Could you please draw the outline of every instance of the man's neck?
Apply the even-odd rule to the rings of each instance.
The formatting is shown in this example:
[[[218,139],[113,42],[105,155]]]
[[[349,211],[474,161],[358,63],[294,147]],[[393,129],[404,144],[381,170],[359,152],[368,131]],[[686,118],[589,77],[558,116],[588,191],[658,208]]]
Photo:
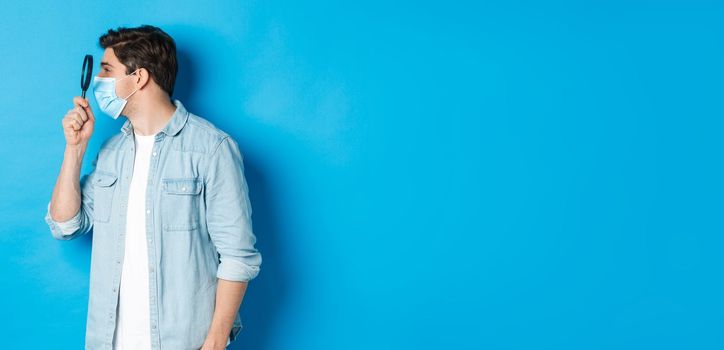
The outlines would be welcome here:
[[[141,135],[152,135],[157,133],[166,126],[175,112],[177,107],[168,99],[163,98],[158,100],[150,101],[143,106],[139,106],[138,110],[133,115],[127,116],[131,123],[135,132]]]

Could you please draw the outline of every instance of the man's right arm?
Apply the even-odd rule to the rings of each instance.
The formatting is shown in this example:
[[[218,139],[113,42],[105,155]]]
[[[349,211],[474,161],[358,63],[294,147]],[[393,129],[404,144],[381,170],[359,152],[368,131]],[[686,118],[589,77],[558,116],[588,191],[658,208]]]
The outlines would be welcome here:
[[[49,227],[54,238],[61,240],[69,240],[85,234],[92,228],[93,220],[93,181],[98,155],[93,162],[93,171],[79,180],[82,162],[86,151],[89,140],[94,130],[95,118],[87,99],[77,96],[72,99],[74,107],[67,112],[61,122],[66,142],[63,163],[48,206],[45,220]]]
[[[97,162],[97,155],[93,163],[93,171],[79,180],[79,175],[85,151],[85,146],[78,147],[66,146],[65,156],[61,168],[45,218],[46,223],[50,226],[53,237],[60,240],[68,240],[76,238],[89,232],[93,225],[93,187],[92,182],[95,172],[95,166]]]

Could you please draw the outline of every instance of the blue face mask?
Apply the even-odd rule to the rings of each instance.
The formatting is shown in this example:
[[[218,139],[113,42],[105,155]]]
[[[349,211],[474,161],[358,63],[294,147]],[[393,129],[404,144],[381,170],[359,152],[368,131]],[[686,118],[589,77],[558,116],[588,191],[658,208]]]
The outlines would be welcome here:
[[[137,70],[120,79],[109,77],[100,77],[96,76],[94,77],[93,88],[96,100],[101,110],[112,118],[117,119],[121,114],[128,101],[127,99],[131,97],[138,89],[134,90],[130,95],[125,98],[121,98],[116,95],[116,82],[124,79],[138,71]]]

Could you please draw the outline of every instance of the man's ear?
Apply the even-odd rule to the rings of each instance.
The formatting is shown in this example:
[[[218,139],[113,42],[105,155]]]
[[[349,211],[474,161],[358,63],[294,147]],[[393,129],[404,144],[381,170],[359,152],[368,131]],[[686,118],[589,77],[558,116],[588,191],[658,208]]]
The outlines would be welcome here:
[[[143,68],[140,68],[136,74],[137,75],[136,80],[136,82],[139,86],[139,90],[140,90],[146,87],[150,80],[150,74],[147,69]]]

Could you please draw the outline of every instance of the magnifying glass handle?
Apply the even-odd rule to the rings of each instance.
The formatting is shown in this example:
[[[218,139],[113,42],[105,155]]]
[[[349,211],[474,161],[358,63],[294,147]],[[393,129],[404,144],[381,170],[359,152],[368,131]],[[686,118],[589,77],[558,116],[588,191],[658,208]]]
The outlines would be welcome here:
[[[85,98],[86,91],[84,89],[82,92],[82,98]]]

